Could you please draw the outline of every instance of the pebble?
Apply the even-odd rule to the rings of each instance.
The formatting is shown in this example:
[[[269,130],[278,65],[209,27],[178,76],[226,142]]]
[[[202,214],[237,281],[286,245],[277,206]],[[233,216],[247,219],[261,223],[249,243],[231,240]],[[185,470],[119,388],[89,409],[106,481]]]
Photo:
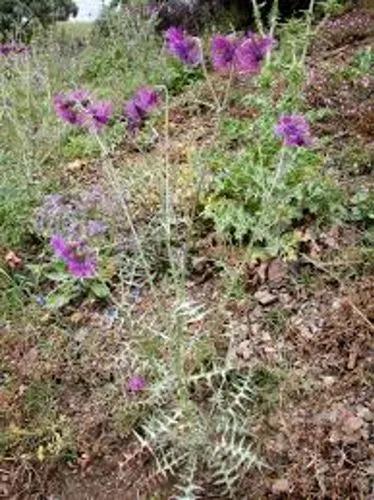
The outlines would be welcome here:
[[[373,421],[374,416],[372,411],[368,408],[364,406],[360,406],[357,412],[357,414],[358,416],[364,420],[364,421],[369,423]]]
[[[237,354],[245,360],[247,361],[252,357],[253,353],[251,346],[249,341],[244,341],[240,343],[237,349]]]
[[[290,489],[290,487],[289,483],[287,479],[279,479],[275,481],[272,486],[272,492],[273,494],[277,494],[288,493]]]
[[[276,296],[272,294],[268,291],[266,290],[262,290],[264,291],[258,290],[254,295],[255,298],[261,305],[266,306],[271,304],[277,301],[277,296]]]

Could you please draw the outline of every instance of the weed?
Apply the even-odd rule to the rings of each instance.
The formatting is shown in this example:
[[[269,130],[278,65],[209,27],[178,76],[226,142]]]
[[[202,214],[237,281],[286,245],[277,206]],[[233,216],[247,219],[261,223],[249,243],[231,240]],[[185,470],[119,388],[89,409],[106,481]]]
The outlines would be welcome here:
[[[367,47],[366,49],[358,51],[355,55],[350,63],[337,74],[337,77],[344,81],[355,81],[361,78],[365,77],[369,77],[374,75],[374,55],[373,51],[371,47]]]
[[[290,312],[284,309],[280,308],[273,308],[265,314],[264,321],[265,328],[276,334],[274,335],[281,335],[285,330],[289,316],[290,316]]]

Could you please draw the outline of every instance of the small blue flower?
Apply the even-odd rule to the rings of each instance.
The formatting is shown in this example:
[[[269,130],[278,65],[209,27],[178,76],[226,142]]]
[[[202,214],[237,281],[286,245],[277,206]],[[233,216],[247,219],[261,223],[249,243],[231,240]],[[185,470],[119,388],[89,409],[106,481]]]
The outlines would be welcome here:
[[[45,297],[39,294],[35,298],[36,303],[40,306],[42,307],[45,306],[46,302],[46,301]]]

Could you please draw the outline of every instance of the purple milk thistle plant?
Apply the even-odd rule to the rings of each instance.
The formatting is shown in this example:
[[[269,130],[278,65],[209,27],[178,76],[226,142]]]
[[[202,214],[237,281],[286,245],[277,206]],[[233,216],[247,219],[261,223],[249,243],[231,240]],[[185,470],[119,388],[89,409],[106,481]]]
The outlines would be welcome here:
[[[113,108],[111,103],[107,101],[94,101],[89,92],[83,89],[79,89],[68,93],[60,93],[54,97],[54,107],[57,115],[64,121],[70,124],[88,129],[92,133],[100,132],[103,127],[109,122],[113,112]]]
[[[303,115],[292,114],[290,115],[285,115],[281,116],[275,128],[275,134],[282,138],[285,146],[294,147],[307,147],[311,145],[312,141],[309,124]]]
[[[199,65],[202,61],[202,53],[200,41],[198,38],[189,35],[180,28],[176,27],[170,27],[165,33],[166,46],[169,53],[180,60],[185,64],[193,67]]]
[[[159,104],[159,96],[157,92],[150,87],[143,87],[138,89],[134,96],[126,103],[124,113],[127,119],[129,130],[134,131],[140,128],[148,116]]]
[[[51,239],[51,246],[57,258],[61,260],[66,264],[69,271],[74,277],[83,279],[92,278],[97,274],[97,263],[96,258],[92,250],[88,248],[86,242],[82,240],[78,241],[68,241],[60,235],[54,235]]]

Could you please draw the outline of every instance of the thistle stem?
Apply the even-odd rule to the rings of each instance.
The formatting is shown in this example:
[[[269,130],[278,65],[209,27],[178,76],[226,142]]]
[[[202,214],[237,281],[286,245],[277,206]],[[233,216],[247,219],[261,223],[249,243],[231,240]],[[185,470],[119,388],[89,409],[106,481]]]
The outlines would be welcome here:
[[[215,102],[217,111],[221,111],[221,104],[218,97],[213,85],[207,69],[205,58],[203,54],[203,50],[201,42],[201,40],[198,40],[202,57],[201,55],[201,65],[204,77],[207,83],[213,98],[214,102]]]
[[[310,2],[308,10],[306,16],[307,20],[306,33],[306,40],[300,62],[303,66],[304,65],[307,53],[309,46],[309,42],[311,37],[312,31],[312,24],[315,1],[316,0],[310,0]]]
[[[257,0],[251,0],[252,5],[255,19],[257,29],[259,33],[263,36],[265,35],[264,27],[261,18],[261,13],[258,5]]]
[[[154,285],[152,276],[137,232],[133,221],[127,201],[122,191],[118,187],[118,182],[116,182],[115,175],[112,163],[109,157],[109,152],[108,150],[97,133],[95,132],[96,139],[102,151],[104,159],[103,164],[105,168],[105,173],[110,185],[114,192],[124,213],[127,222],[139,252],[150,287],[154,290]]]

